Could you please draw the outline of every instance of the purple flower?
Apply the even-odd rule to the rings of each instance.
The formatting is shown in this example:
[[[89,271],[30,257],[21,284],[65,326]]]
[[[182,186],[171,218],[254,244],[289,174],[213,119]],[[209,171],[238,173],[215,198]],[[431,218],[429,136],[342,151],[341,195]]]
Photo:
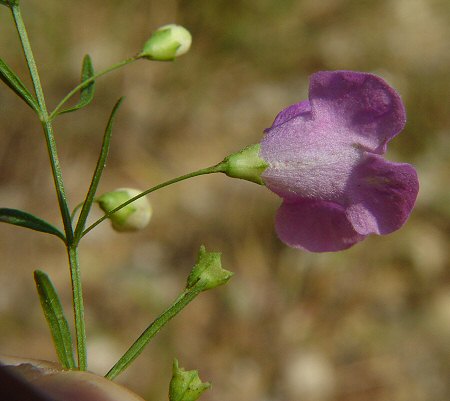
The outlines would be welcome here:
[[[315,252],[336,251],[345,249],[364,239],[369,234],[388,234],[400,228],[409,217],[417,196],[419,184],[416,172],[410,164],[389,162],[383,158],[388,142],[403,129],[405,122],[405,110],[399,95],[382,79],[372,74],[347,71],[316,72],[310,79],[309,99],[293,105],[279,113],[272,126],[266,130],[261,145],[259,156],[269,165],[260,175],[266,186],[282,198],[283,202],[276,215],[276,230],[281,240],[290,246]]]

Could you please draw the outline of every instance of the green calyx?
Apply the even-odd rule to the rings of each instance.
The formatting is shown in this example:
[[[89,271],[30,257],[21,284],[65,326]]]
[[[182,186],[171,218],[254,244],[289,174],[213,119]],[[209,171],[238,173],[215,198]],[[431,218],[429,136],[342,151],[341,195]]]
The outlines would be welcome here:
[[[173,365],[172,379],[171,380],[169,390],[169,401],[196,401],[201,395],[205,391],[211,387],[210,383],[201,381],[197,370],[186,371],[182,368],[180,368],[177,360],[175,358]]]
[[[238,152],[232,154],[225,158],[221,164],[223,167],[223,172],[230,177],[244,179],[262,185],[264,185],[261,175],[269,165],[268,163],[259,156],[261,144],[255,144],[247,147]]]
[[[205,247],[202,245],[199,251],[197,263],[193,268],[187,279],[186,289],[188,290],[195,287],[201,291],[205,291],[227,283],[230,278],[232,277],[233,273],[222,268],[221,263],[221,254],[216,252],[207,252]]]

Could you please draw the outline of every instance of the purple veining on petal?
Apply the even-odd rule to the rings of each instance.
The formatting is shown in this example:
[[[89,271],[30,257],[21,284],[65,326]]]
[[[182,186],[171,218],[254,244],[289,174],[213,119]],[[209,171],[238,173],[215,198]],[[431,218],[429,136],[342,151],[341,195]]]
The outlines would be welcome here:
[[[387,162],[380,156],[385,152],[387,143],[405,126],[405,111],[399,95],[383,79],[371,74],[347,71],[332,71],[313,74],[310,81],[309,101],[302,101],[287,108],[278,114],[272,126],[266,130],[261,145],[260,155],[270,166],[260,175],[268,188],[280,196],[284,201],[277,216],[277,231],[281,239],[290,245],[313,251],[336,250],[345,249],[371,233],[386,234],[399,228],[407,219],[413,207],[418,191],[418,178],[411,165]],[[325,223],[329,217],[334,223]],[[322,226],[326,232],[319,233]]]

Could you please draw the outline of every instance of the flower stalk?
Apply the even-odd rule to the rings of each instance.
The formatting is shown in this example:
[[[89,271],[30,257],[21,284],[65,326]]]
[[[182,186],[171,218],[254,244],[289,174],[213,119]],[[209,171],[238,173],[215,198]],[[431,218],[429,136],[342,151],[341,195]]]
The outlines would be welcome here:
[[[150,188],[135,196],[111,210],[106,213],[100,218],[83,231],[81,237],[83,237],[98,225],[123,208],[146,195],[168,186],[197,176],[210,174],[220,172],[226,172],[226,165],[222,162],[214,166],[198,170],[176,178],[169,180]]]
[[[127,368],[142,352],[145,347],[150,341],[162,328],[166,324],[192,301],[202,292],[226,284],[233,274],[233,273],[222,268],[220,258],[222,254],[215,252],[207,252],[204,246],[200,247],[197,264],[193,268],[187,280],[186,288],[170,307],[152,322],[147,328],[105,376],[107,378],[112,380]]]
[[[95,74],[82,82],[73,88],[58,104],[55,108],[50,114],[48,118],[50,121],[54,120],[61,110],[65,103],[77,93],[84,88],[93,82],[98,78],[108,73],[123,67],[141,58],[140,54],[135,56],[131,57],[121,61]]]

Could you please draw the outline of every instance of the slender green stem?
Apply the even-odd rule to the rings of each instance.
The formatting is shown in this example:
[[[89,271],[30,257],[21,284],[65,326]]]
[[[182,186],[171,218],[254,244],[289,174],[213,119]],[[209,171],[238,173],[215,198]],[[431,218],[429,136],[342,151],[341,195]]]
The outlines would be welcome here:
[[[58,113],[66,102],[79,91],[94,81],[98,78],[112,71],[120,68],[137,60],[142,57],[138,55],[129,58],[124,60],[105,69],[82,82],[70,91],[60,102],[50,114],[49,119],[51,121],[56,117]]]
[[[48,114],[44,96],[37,68],[29,40],[20,9],[19,4],[12,4],[11,8],[16,27],[18,32],[33,84],[40,109],[40,116],[42,125],[45,135],[48,152],[49,154],[51,167],[60,210],[68,244],[72,241],[73,235],[70,214],[65,193],[64,185],[55,142],[52,125],[48,119]]]
[[[107,378],[112,380],[127,368],[140,354],[153,337],[160,331],[163,326],[175,316],[195,298],[204,288],[197,286],[192,287],[192,288],[185,290],[171,306],[150,324],[147,328],[105,376]]]
[[[44,97],[37,68],[31,47],[21,13],[20,7],[18,3],[15,3],[10,5],[10,6],[18,33],[20,38],[21,43],[30,73],[33,84],[36,94],[38,103],[43,113],[46,111],[46,106]]]
[[[52,126],[50,122],[42,123],[45,134],[46,141],[49,152],[50,161],[55,187],[57,193],[58,201],[62,218],[67,241],[68,245],[73,241],[73,231],[69,208],[64,185],[61,168],[59,162],[56,145],[54,138]]]
[[[27,33],[18,4],[12,4],[11,8],[13,16],[20,39],[35,91],[40,110],[40,116],[42,125],[45,135],[47,148],[50,160],[51,168],[58,200],[60,210],[63,222],[66,236],[66,243],[69,260],[73,295],[73,305],[75,320],[78,360],[78,368],[85,371],[87,366],[84,311],[78,255],[76,247],[72,247],[73,237],[73,231],[70,213],[64,187],[61,169],[59,162],[52,124],[49,118],[42,88],[37,68]]]
[[[84,309],[82,289],[80,267],[79,269],[78,251],[77,247],[68,247],[67,249],[69,260],[71,276],[73,307],[75,319],[75,326],[78,361],[78,369],[84,372],[87,368],[87,360],[86,337],[84,314]]]
[[[83,231],[82,237],[102,222],[121,209],[126,206],[138,199],[150,193],[178,182],[192,178],[197,176],[221,172],[225,171],[225,163],[219,163],[217,165],[199,170],[167,181],[150,188],[120,205],[114,209],[107,213],[96,221]]]

